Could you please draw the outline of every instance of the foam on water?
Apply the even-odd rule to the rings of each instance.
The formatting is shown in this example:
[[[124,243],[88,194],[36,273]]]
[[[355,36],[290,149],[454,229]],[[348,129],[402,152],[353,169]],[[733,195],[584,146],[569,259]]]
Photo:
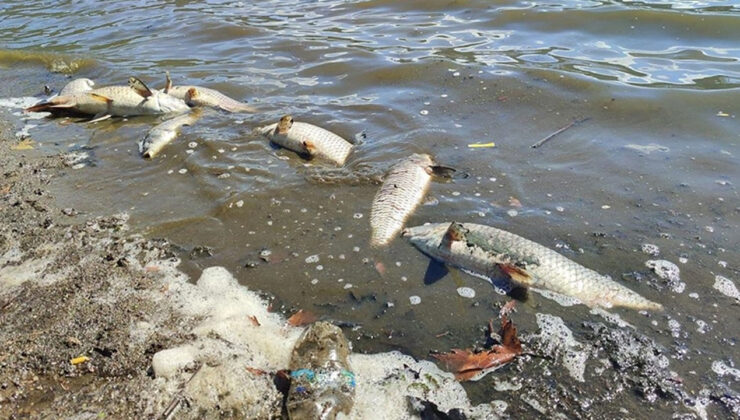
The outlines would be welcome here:
[[[246,368],[272,372],[288,367],[292,349],[303,329],[290,326],[282,316],[267,310],[267,302],[254,292],[238,284],[236,280],[224,267],[206,268],[195,285],[188,283],[185,275],[176,270],[176,263],[163,263],[157,268],[169,278],[166,296],[185,315],[199,320],[192,330],[194,339],[190,342],[154,354],[152,365],[158,384],[165,393],[172,393],[192,376],[185,388],[185,394],[201,408],[228,411],[240,410],[249,417],[259,417],[275,411],[275,401],[282,401],[268,376],[251,373]],[[377,418],[378,410],[382,410],[385,418],[404,419],[414,417],[408,411],[406,399],[411,396],[434,402],[443,412],[457,407],[474,418],[496,418],[491,405],[471,406],[465,391],[452,374],[444,372],[428,361],[416,361],[412,357],[396,352],[369,355],[353,354],[349,358],[358,383],[354,407],[350,417],[354,419],[366,419]],[[202,368],[193,376],[192,369],[197,362]]]
[[[571,377],[581,382],[585,381],[584,376],[586,365],[588,358],[588,352],[584,350],[583,345],[574,338],[572,332],[565,324],[562,318],[548,314],[536,313],[537,323],[540,329],[538,337],[544,344],[546,352],[554,355],[557,360],[558,358],[568,371]]]
[[[713,287],[721,293],[736,300],[740,301],[740,292],[737,288],[733,281],[721,275],[716,275]]]

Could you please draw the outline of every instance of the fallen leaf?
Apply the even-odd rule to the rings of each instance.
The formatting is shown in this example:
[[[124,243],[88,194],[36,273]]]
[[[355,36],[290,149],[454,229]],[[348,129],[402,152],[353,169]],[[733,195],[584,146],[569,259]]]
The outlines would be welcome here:
[[[494,142],[491,142],[487,143],[478,143],[468,144],[468,148],[491,148],[495,147],[495,143]]]
[[[248,317],[251,322],[253,326],[262,326],[256,317],[256,316],[251,315]]]
[[[35,148],[32,145],[33,141],[30,139],[25,139],[16,144],[11,146],[11,150],[30,150]]]
[[[249,367],[245,367],[246,370],[251,373],[257,376],[265,375],[267,372],[263,370],[255,368]]]
[[[70,360],[71,365],[75,365],[83,363],[89,360],[90,359],[86,356],[80,356]]]
[[[510,196],[508,202],[511,207],[521,208],[522,206],[521,201],[516,198],[512,196]]]
[[[316,321],[317,319],[316,315],[308,311],[301,309],[290,317],[287,321],[289,325],[296,327],[310,324]]]
[[[499,333],[502,338],[502,344],[493,346],[490,350],[476,352],[470,350],[454,349],[450,352],[446,353],[435,354],[431,355],[444,363],[446,369],[454,373],[457,380],[462,381],[470,380],[480,374],[485,370],[501,366],[512,361],[516,356],[522,353],[521,343],[517,336],[517,330],[512,321],[508,319],[506,314],[514,307],[511,302],[506,304],[502,310],[502,326]],[[493,328],[489,321],[489,329]]]

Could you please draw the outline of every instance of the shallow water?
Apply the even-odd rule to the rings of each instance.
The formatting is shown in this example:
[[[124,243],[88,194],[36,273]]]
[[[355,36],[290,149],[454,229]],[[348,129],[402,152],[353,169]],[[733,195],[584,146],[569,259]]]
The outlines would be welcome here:
[[[378,186],[370,181],[400,158],[416,152],[431,153],[440,162],[468,175],[431,185],[431,204],[420,207],[408,224],[456,220],[491,224],[557,249],[579,263],[614,278],[667,308],[665,313],[646,315],[627,310],[611,311],[667,348],[671,363],[690,395],[719,382],[737,391],[737,378],[712,372],[712,362],[738,363],[738,303],[713,288],[716,274],[740,282],[740,205],[738,200],[740,123],[740,9],[735,1],[602,1],[508,2],[459,1],[377,2],[215,2],[119,3],[102,8],[85,2],[4,2],[0,7],[0,97],[40,95],[44,83],[61,90],[68,74],[95,79],[98,85],[121,84],[133,73],[154,86],[161,86],[167,69],[176,84],[200,84],[260,107],[260,114],[209,113],[152,161],[141,160],[136,145],[157,118],[144,117],[87,124],[64,124],[62,120],[34,120],[29,132],[39,150],[49,153],[85,148],[93,165],[69,170],[53,185],[60,203],[91,215],[128,211],[134,231],[169,239],[182,250],[183,268],[195,276],[204,266],[225,265],[247,286],[273,294],[287,312],[300,308],[363,327],[349,333],[358,352],[398,349],[424,359],[429,351],[472,346],[506,298],[495,293],[488,283],[455,271],[434,284],[423,284],[428,259],[399,239],[383,254],[369,249],[369,207]],[[250,131],[285,114],[326,127],[349,139],[367,135],[341,172],[276,149]],[[582,339],[581,320],[604,320],[581,306],[565,307],[534,293],[514,317],[521,332],[537,332],[537,313],[558,315]],[[632,416],[689,411],[679,404],[648,404],[638,396],[626,396],[607,407],[592,407],[592,414],[618,415],[615,407],[625,406]],[[678,263],[685,290],[654,280],[644,263],[653,258]],[[518,405],[517,392],[491,391],[491,376],[469,388],[478,400],[500,399]],[[534,150],[529,146],[575,119],[589,118]],[[591,360],[584,384],[568,384],[589,394],[589,378],[596,374]],[[533,362],[532,370],[494,374],[524,377],[542,374]],[[645,242],[659,246],[660,256],[655,258],[640,251]],[[458,287],[475,289],[475,299],[459,297]],[[493,141],[496,148],[470,149],[467,144]],[[212,257],[190,252],[197,247],[212,247]],[[2,109],[2,116],[22,125],[11,109]],[[376,259],[387,268],[383,277],[374,269]],[[322,175],[339,179],[334,183],[321,183]],[[409,297],[418,295],[421,303],[412,306]]]

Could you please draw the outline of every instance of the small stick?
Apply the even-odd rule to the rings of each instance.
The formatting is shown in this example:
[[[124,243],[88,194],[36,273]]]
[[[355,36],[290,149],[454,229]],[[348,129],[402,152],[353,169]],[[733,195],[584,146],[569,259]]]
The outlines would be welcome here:
[[[439,338],[449,335],[450,333],[449,331],[445,331],[445,332],[435,335],[435,338]]]
[[[182,401],[182,394],[184,390],[183,387],[183,391],[178,392],[172,399],[160,417],[159,416],[160,420],[168,420],[175,412],[179,406]],[[196,370],[190,378],[185,384],[186,387],[199,372],[203,366],[201,363]]]
[[[548,141],[557,135],[563,132],[577,124],[583,123],[591,118],[587,117],[580,120],[575,120],[545,137],[540,140],[531,146],[531,148],[537,148],[541,146]]]

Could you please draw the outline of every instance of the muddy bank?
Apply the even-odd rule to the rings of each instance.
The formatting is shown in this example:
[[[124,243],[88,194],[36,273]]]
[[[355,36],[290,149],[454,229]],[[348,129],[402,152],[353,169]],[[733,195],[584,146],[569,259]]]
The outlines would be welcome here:
[[[291,350],[302,329],[289,326],[282,315],[268,311],[268,301],[239,285],[227,270],[219,267],[207,268],[195,284],[177,269],[178,260],[165,240],[150,240],[127,232],[126,214],[85,220],[74,208],[58,209],[45,189],[50,180],[76,164],[63,156],[44,157],[31,150],[18,150],[18,143],[4,126],[0,148],[0,344],[5,350],[0,358],[0,418],[160,418],[167,413],[175,418],[281,418],[283,397],[273,382],[275,372],[288,367]],[[494,403],[472,407],[463,388],[449,375],[432,364],[394,352],[372,355],[352,355],[351,361],[359,385],[351,418],[371,418],[380,407],[391,418],[414,418],[428,406],[444,411],[456,410],[474,418],[495,418]]]

